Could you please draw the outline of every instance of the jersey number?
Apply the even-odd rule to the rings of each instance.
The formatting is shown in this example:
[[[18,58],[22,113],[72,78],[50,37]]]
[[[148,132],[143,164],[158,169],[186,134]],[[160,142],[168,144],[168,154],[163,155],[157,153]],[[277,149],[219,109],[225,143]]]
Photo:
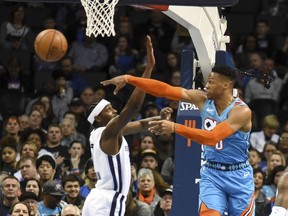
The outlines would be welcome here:
[[[222,139],[221,141],[218,142],[215,146],[216,149],[218,150],[222,150],[224,146],[223,143]]]

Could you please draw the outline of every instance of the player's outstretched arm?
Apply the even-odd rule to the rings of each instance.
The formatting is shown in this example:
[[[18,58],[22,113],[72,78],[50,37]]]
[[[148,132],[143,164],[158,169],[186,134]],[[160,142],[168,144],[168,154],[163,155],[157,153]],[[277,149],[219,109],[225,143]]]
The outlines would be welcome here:
[[[128,135],[138,133],[145,130],[148,130],[149,126],[149,122],[154,121],[158,121],[162,119],[170,119],[171,117],[171,113],[173,112],[172,108],[168,107],[165,107],[160,111],[160,115],[143,119],[142,119],[138,121],[129,122],[124,128],[123,131],[123,135]]]
[[[192,140],[198,143],[210,146],[214,146],[220,141],[232,135],[235,131],[239,130],[248,131],[251,129],[251,112],[249,108],[245,106],[240,106],[234,108],[231,112],[227,120],[220,123],[212,130],[210,131],[195,128],[191,128],[180,124],[165,120],[157,121],[152,121],[148,123],[150,124],[149,131],[150,131],[156,134],[169,133],[176,133],[182,136]]]
[[[104,152],[111,155],[118,153],[121,145],[121,141],[122,131],[126,124],[130,121],[131,117],[141,109],[145,96],[145,92],[141,91],[139,88],[135,88],[126,105],[120,114],[109,122],[102,134],[101,141],[101,147]],[[147,52],[147,66],[142,76],[145,77],[150,77],[154,66],[155,62],[153,51],[153,47],[151,41],[151,37],[147,36],[146,46]]]

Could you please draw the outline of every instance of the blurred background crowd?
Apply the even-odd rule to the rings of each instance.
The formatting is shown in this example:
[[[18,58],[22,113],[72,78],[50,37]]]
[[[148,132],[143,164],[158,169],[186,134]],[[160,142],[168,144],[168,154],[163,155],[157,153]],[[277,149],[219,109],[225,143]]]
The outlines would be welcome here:
[[[141,75],[146,65],[145,38],[147,34],[151,36],[154,48],[156,63],[152,77],[180,87],[180,73],[181,51],[185,49],[194,49],[193,43],[186,29],[182,27],[159,11],[145,10],[128,6],[117,6],[115,13],[116,37],[87,37],[85,33],[87,17],[81,4],[16,3],[0,1],[0,151],[1,188],[0,216],[13,215],[13,207],[20,201],[32,209],[32,215],[58,215],[67,204],[72,204],[81,210],[84,200],[98,180],[92,164],[88,140],[91,128],[85,116],[85,109],[91,102],[105,98],[120,112],[133,88],[128,85],[114,97],[112,86],[104,87],[100,85],[100,81],[124,74]],[[274,201],[279,177],[287,170],[288,154],[288,76],[287,71],[288,55],[287,0],[240,0],[236,7],[219,9],[220,13],[227,17],[228,29],[226,33],[232,39],[226,48],[232,55],[236,68],[243,70],[252,68],[262,74],[271,74],[274,80],[268,88],[264,88],[262,80],[239,74],[236,86],[240,98],[248,104],[253,112],[253,129],[251,135],[251,152],[249,160],[254,169],[256,204],[256,215],[269,215]],[[168,134],[157,136],[147,132],[126,137],[130,146],[132,178],[131,191],[127,204],[126,216],[168,215],[172,204],[172,197],[174,161],[174,135]],[[35,55],[33,43],[38,32],[53,27],[64,34],[69,44],[67,55],[58,62],[50,63],[43,61]],[[175,121],[179,102],[147,95],[141,112],[132,118],[134,120],[158,115],[161,109],[168,106],[174,110],[171,120]]]

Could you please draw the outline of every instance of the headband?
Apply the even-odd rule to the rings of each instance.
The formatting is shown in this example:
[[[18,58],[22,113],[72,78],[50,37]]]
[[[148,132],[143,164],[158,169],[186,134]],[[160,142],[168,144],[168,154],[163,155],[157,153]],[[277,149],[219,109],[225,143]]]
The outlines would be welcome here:
[[[95,116],[98,116],[105,107],[110,104],[110,102],[104,99],[102,99],[94,108],[90,114],[87,119],[91,124],[93,124]]]

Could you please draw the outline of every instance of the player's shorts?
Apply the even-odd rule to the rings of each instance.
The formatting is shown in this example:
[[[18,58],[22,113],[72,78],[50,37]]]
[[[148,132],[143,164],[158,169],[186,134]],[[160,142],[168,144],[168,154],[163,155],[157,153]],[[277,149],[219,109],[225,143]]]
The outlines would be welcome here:
[[[115,191],[93,188],[87,197],[84,204],[83,208],[82,213],[83,216],[124,216],[125,211],[125,207],[126,197]]]
[[[253,215],[254,209],[254,184],[253,171],[250,165],[244,168],[237,169],[232,171],[225,171],[208,167],[203,165],[201,169],[200,191],[199,198],[199,206],[204,205],[208,209],[212,209],[218,211],[222,216],[225,211],[228,211],[228,215],[235,216],[248,216]]]

